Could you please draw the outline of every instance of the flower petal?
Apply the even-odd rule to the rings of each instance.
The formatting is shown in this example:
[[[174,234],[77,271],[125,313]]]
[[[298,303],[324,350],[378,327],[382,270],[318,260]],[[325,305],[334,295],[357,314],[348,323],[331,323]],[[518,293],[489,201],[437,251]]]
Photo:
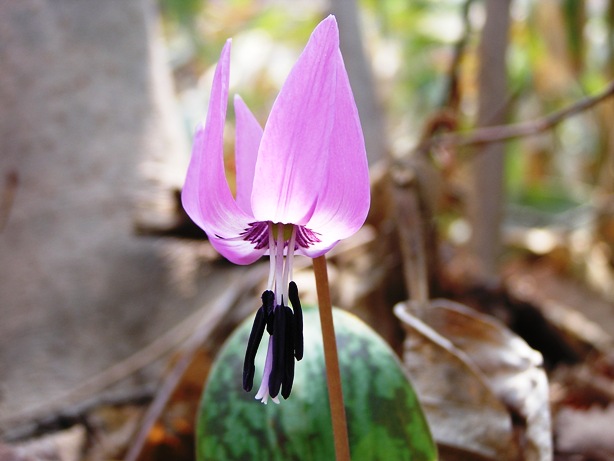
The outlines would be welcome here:
[[[237,94],[234,99],[234,103],[236,123],[235,159],[236,167],[236,203],[246,212],[251,214],[251,198],[255,167],[259,147],[263,132],[262,128],[252,113],[240,97]]]
[[[239,236],[254,219],[239,207],[232,196],[225,175],[223,156],[223,137],[228,95],[230,44],[230,39],[223,48],[214,76],[206,122],[205,126],[198,129],[195,136],[192,155],[182,193],[182,204],[187,213],[194,222],[206,232],[214,247],[229,260],[238,264],[247,264],[254,261],[263,254],[263,250],[255,250],[251,243],[243,241]]]
[[[330,158],[328,162],[327,176],[313,213],[306,227],[317,233],[322,241],[301,252],[312,257],[318,256],[329,250],[337,241],[348,237],[356,232],[363,224],[369,211],[370,201],[370,186],[367,159],[363,135],[357,110],[341,54],[338,50],[335,57],[336,73],[336,81],[334,126],[330,141]]]
[[[288,77],[275,102],[264,130],[256,164],[254,184],[252,194],[252,210],[258,221],[266,221],[299,224],[303,224],[311,217],[317,196],[315,192],[320,188],[326,176],[329,140],[333,124],[334,111],[335,59],[339,44],[338,30],[335,18],[330,15],[317,26],[304,50]]]
[[[329,251],[341,240],[338,239],[336,240],[323,240],[312,245],[306,248],[298,248],[295,253],[311,258],[315,258],[327,253]]]

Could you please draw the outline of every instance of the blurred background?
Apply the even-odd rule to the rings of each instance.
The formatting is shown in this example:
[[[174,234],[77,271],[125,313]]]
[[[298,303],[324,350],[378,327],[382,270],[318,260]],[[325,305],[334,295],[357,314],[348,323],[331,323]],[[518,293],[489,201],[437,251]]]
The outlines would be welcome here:
[[[542,353],[550,385],[543,403],[552,409],[552,426],[541,428],[554,443],[555,460],[613,459],[614,421],[614,201],[614,1],[602,0],[296,0],[108,0],[0,0],[0,441],[0,459],[37,459],[35,441],[44,436],[73,453],[48,459],[120,459],[135,441],[148,404],[158,395],[165,379],[176,377],[143,448],[135,449],[140,459],[192,459],[193,416],[208,366],[228,332],[252,310],[267,271],[266,264],[238,268],[221,259],[181,209],[179,198],[195,126],[205,119],[214,68],[224,42],[232,36],[231,93],[239,93],[263,125],[278,91],[316,24],[332,11],[338,17],[343,55],[361,116],[372,173],[373,195],[371,215],[359,234],[338,246],[329,258],[334,302],[366,319],[402,356],[406,331],[392,312],[396,303],[408,300],[424,304],[436,296],[454,300],[496,318]],[[315,300],[308,260],[295,274],[306,300]],[[225,138],[229,178],[233,173],[233,114],[230,106]],[[485,447],[481,459],[500,459]]]

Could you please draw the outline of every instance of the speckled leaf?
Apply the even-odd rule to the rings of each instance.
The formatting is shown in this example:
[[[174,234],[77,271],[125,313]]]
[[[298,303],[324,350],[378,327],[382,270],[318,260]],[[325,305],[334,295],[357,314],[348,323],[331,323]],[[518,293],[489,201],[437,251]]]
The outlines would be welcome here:
[[[294,387],[290,398],[279,405],[271,404],[263,405],[254,399],[254,392],[247,394],[241,388],[241,375],[243,356],[251,325],[251,318],[242,324],[232,335],[222,349],[211,371],[199,411],[197,451],[199,461],[269,460],[274,461],[320,461],[335,460],[325,375],[323,350],[317,309],[309,308],[305,310],[305,355],[303,361],[297,363]],[[397,358],[382,339],[357,318],[345,312],[336,310],[334,316],[353,461],[395,460],[424,461],[437,459],[435,446],[416,396]],[[257,388],[264,360],[264,343],[256,359],[256,377],[254,387]]]

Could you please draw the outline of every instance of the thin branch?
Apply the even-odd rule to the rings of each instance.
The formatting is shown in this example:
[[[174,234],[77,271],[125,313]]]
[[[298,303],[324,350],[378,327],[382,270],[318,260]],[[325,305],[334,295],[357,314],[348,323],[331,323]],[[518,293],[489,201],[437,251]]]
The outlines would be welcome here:
[[[551,129],[568,118],[583,112],[602,102],[614,94],[614,81],[611,81],[603,91],[595,95],[584,98],[563,109],[546,116],[530,121],[521,123],[480,128],[466,133],[448,133],[427,140],[419,145],[416,150],[423,152],[437,146],[451,146],[460,147],[498,142],[535,135]]]
[[[262,278],[262,268],[258,266],[242,274],[243,290],[232,288],[225,291],[221,296],[207,311],[202,317],[192,334],[184,344],[178,361],[164,379],[142,420],[140,427],[131,444],[124,459],[128,461],[137,461],[147,441],[148,436],[153,426],[163,412],[174,391],[190,365],[197,351],[228,314],[231,308],[237,301],[241,293],[251,290]],[[235,283],[230,282],[228,287],[235,287]]]

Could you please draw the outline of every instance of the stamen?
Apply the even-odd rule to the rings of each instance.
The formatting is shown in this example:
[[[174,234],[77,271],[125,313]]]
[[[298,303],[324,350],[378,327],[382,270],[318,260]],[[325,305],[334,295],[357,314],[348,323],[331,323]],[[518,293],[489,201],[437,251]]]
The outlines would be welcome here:
[[[267,332],[271,335],[273,334],[275,310],[275,296],[273,292],[268,290],[263,293],[262,301],[263,299],[263,306],[266,316],[266,326]]]
[[[292,281],[288,282],[292,277],[293,259],[295,251],[300,248],[306,248],[320,241],[317,234],[309,229],[299,225],[267,222],[254,222],[239,236],[244,240],[253,243],[256,249],[268,248],[270,259],[270,266],[267,289],[262,296],[262,305],[256,315],[246,351],[243,373],[243,388],[247,391],[252,389],[255,370],[254,360],[265,329],[270,335],[262,381],[255,397],[265,404],[270,396],[274,402],[279,403],[278,394],[287,399],[292,391],[295,368],[295,360],[302,360],[304,352],[303,325],[303,315],[296,284]],[[284,305],[284,300],[289,300],[292,307]]]
[[[273,231],[273,224],[269,222],[267,225],[268,229],[269,252],[270,258],[270,267],[268,281],[267,286],[269,290],[274,290],[274,281],[276,262],[275,241]]]
[[[296,230],[297,226],[292,226],[292,230],[290,236],[289,242],[288,242],[286,259],[284,268],[282,285],[281,287],[283,291],[283,298],[288,299],[288,295],[287,288],[289,279],[292,275],[292,266],[294,253],[295,249],[296,235],[297,231]]]
[[[280,305],[276,307],[275,327],[273,338],[273,356],[272,369],[269,378],[269,394],[273,397],[277,397],[280,391],[283,397],[287,399],[290,394],[292,388],[294,375],[294,359],[293,355],[294,343],[294,314],[288,306]]]
[[[283,274],[284,254],[283,256],[284,246],[285,242],[283,232],[283,224],[278,222],[277,227],[277,238],[275,244],[276,259],[275,264],[275,283],[276,303],[278,306],[282,304],[282,280]]]
[[[289,285],[289,299],[294,311],[294,356],[298,362],[303,358],[304,349],[303,328],[303,319],[302,310],[298,293],[298,289],[295,282],[291,281]]]
[[[288,312],[283,304],[276,306],[275,313],[273,339],[273,354],[272,369],[269,378],[269,393],[271,397],[276,397],[279,393],[284,377],[285,372],[286,354],[286,328]]]
[[[295,364],[293,353],[295,340],[294,336],[295,330],[295,317],[290,308],[286,306],[281,306],[286,312],[286,318],[285,333],[286,333],[284,354],[285,360],[283,371],[283,377],[281,390],[281,394],[284,399],[288,398],[292,389],[294,376]]]
[[[257,311],[249,338],[244,360],[243,373],[243,389],[247,392],[251,391],[253,384],[253,380],[255,371],[255,367],[254,363],[256,354],[263,335],[266,323],[266,309],[264,304]]]

